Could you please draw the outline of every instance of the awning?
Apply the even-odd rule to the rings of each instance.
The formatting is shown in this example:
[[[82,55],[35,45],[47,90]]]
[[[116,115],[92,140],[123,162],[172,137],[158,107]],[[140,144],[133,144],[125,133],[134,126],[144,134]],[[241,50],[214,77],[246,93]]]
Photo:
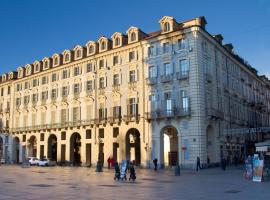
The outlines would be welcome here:
[[[267,152],[268,151],[268,147],[266,146],[259,146],[261,147],[256,147],[256,151],[259,152]]]
[[[256,148],[256,151],[263,152],[267,152],[268,150],[269,148],[270,150],[270,140],[266,140],[266,141],[258,143],[255,144]]]

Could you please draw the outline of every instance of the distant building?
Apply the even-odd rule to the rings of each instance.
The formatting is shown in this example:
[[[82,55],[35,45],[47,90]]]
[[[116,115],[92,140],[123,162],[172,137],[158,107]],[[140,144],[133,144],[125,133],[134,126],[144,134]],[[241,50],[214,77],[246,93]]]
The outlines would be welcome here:
[[[159,22],[161,30],[147,34],[135,27],[130,27],[125,34],[117,32],[110,38],[102,36],[96,41],[90,41],[84,46],[78,45],[71,49],[22,67],[18,67],[16,72],[2,75],[0,85],[0,128],[1,132],[0,147],[1,155],[9,162],[22,162],[27,156],[46,157],[54,159],[58,162],[84,166],[94,164],[99,160],[105,163],[110,156],[119,161],[129,159],[143,166],[150,166],[154,158],[158,159],[159,166],[175,165],[178,161],[183,167],[194,167],[198,155],[204,165],[209,157],[211,163],[218,163],[222,155],[232,159],[252,152],[255,141],[261,141],[269,136],[269,84],[269,80],[264,76],[258,76],[257,71],[234,53],[232,44],[222,45],[222,35],[211,35],[205,30],[206,21],[203,16],[179,23],[172,17],[165,16]],[[265,130],[257,129],[251,133],[246,133],[259,127],[265,127]]]

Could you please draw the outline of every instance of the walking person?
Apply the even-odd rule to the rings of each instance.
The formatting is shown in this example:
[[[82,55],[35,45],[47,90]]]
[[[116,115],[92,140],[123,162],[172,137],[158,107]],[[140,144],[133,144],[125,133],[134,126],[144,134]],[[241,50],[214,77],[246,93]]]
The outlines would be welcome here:
[[[158,159],[156,157],[153,161],[154,165],[154,170],[157,171],[157,165]]]
[[[201,171],[202,168],[200,163],[200,159],[201,158],[197,157],[196,166],[196,170],[197,172],[199,168]]]
[[[110,156],[107,160],[108,165],[108,169],[110,169],[111,163],[111,159]]]
[[[226,166],[227,162],[225,158],[222,158],[221,160],[221,164],[222,170],[226,171],[224,170],[226,170]]]

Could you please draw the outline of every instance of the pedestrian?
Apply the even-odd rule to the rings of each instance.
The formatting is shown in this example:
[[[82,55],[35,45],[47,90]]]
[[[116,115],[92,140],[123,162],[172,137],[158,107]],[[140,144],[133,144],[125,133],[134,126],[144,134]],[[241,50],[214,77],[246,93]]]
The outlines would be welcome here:
[[[226,166],[227,162],[225,158],[222,158],[221,161],[222,170],[226,171],[224,170],[226,170]]]
[[[107,160],[108,165],[108,169],[110,169],[111,162],[111,158],[109,157]]]
[[[200,162],[200,158],[198,157],[197,156],[196,167],[196,171],[198,171],[198,169],[202,169]]]
[[[158,159],[156,157],[153,161],[154,165],[154,170],[157,171],[157,165]]]
[[[208,155],[207,157],[207,166],[209,169],[210,165],[210,159]]]

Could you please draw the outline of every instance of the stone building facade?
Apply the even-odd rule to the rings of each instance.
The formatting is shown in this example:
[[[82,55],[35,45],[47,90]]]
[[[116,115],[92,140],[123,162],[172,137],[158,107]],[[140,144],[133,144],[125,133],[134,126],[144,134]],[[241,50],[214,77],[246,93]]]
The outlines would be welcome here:
[[[110,38],[103,36],[96,41],[90,41],[84,46],[77,45],[72,49],[34,62],[23,67],[18,67],[17,71],[2,75],[0,86],[0,108],[2,156],[10,163],[22,162],[26,157],[33,156],[41,158],[43,156],[57,160],[58,163],[88,166],[93,165],[99,160],[105,163],[110,156],[119,161],[129,159],[142,166],[151,166],[153,158],[157,158],[160,166],[167,166],[179,163],[184,167],[194,167],[198,155],[203,163],[207,163],[207,158],[214,163],[219,162],[221,156],[233,156],[242,154],[247,151],[252,135],[233,135],[227,132],[232,128],[269,127],[269,80],[264,76],[259,76],[255,70],[234,53],[232,44],[222,45],[222,35],[211,35],[205,30],[206,22],[204,16],[183,22],[177,22],[173,17],[165,16],[159,22],[161,30],[147,34],[135,27],[130,27],[125,34],[116,31]],[[256,134],[255,141],[264,140],[264,134]]]

